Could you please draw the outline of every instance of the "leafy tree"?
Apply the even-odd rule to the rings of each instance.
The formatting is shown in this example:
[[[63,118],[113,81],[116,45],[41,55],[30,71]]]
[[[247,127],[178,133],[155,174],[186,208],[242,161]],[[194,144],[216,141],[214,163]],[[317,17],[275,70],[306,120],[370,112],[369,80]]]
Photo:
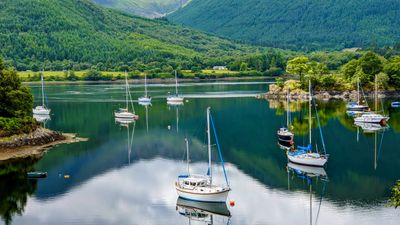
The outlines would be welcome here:
[[[244,62],[243,61],[240,65],[240,71],[247,71],[248,69],[248,64]]]
[[[394,85],[398,87],[400,86],[400,56],[399,56],[392,58],[384,67],[384,71],[389,77],[389,84]]]
[[[303,82],[304,78],[304,76],[310,69],[309,60],[307,57],[303,56],[298,56],[300,57],[296,57],[288,61],[287,64],[286,71],[290,74],[298,75],[300,79],[300,82]]]
[[[103,78],[101,72],[97,71],[98,70],[91,69],[91,70],[84,74],[83,79],[87,81],[95,81],[102,80]]]
[[[342,66],[341,70],[344,77],[348,79],[352,78],[357,71],[357,70],[359,66],[359,60],[356,60],[354,59],[350,61],[349,62]]]
[[[29,90],[26,86],[22,86],[21,82],[15,70],[9,70],[4,68],[3,60],[0,59],[0,111],[0,117],[15,118],[13,117],[21,118],[31,115],[33,102],[33,97]]]
[[[374,75],[375,75],[382,71],[383,67],[383,64],[380,58],[373,52],[369,51],[360,58],[360,65],[362,69],[366,74],[370,75],[371,80],[372,79]]]

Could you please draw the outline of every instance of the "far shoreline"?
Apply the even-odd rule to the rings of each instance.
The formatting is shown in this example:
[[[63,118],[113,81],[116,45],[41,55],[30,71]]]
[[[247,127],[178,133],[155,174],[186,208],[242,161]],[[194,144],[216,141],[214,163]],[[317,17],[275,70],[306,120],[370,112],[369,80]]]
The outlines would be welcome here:
[[[253,76],[249,77],[234,77],[212,78],[207,78],[203,79],[197,78],[178,78],[178,82],[183,83],[187,83],[196,82],[200,83],[205,82],[230,81],[256,80],[271,80],[271,83],[275,83],[275,77],[269,76]],[[76,85],[83,84],[123,84],[126,80],[114,80],[104,81],[106,80],[90,81],[78,80],[76,81],[45,81],[46,85],[72,84],[78,84]],[[151,79],[147,79],[147,84],[164,84],[175,83],[175,78],[153,78]],[[141,78],[139,79],[128,79],[128,82],[132,84],[144,84],[145,80]],[[24,81],[23,84],[40,84],[41,81]]]

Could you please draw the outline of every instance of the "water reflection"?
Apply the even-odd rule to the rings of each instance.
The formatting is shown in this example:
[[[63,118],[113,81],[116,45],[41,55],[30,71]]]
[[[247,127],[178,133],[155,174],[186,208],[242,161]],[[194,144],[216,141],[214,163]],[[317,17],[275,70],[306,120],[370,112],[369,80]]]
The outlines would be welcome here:
[[[231,214],[227,207],[225,203],[214,203],[198,202],[187,200],[180,198],[177,199],[176,208],[177,212],[188,219],[188,224],[193,224],[193,222],[198,222],[202,224],[204,223],[212,225],[218,220],[218,224],[229,224],[230,220]],[[219,219],[225,220],[227,223],[220,222]]]

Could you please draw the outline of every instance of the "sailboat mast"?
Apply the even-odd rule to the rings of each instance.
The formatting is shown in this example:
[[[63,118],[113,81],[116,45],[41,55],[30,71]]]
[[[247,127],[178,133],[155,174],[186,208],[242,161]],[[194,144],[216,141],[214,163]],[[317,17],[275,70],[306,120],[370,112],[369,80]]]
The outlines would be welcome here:
[[[43,73],[43,69],[41,75],[41,79],[42,93],[42,106],[45,106],[44,99],[44,82]]]
[[[309,80],[309,143],[311,146],[312,142],[312,133],[311,129],[312,131],[311,124],[311,108],[312,100],[311,85],[311,80]]]
[[[147,76],[145,72],[145,96],[147,99],[148,94],[147,96]]]
[[[127,77],[127,73],[125,70],[125,83],[126,89],[125,87],[126,91],[126,95],[125,93],[126,99],[126,108],[128,111],[128,84]]]
[[[377,77],[375,74],[375,110],[377,113],[378,109],[377,107],[378,103],[378,88],[377,81]]]
[[[312,184],[310,184],[310,225],[312,225]]]
[[[188,176],[190,173],[189,166],[189,161],[190,163],[189,159],[190,161],[189,156],[189,148],[188,139],[185,138],[186,145],[187,155],[187,172]]]
[[[290,111],[289,106],[289,89],[287,92],[287,128],[289,131],[289,114],[290,112],[289,109]]]
[[[175,69],[175,74],[176,88],[176,96],[178,96],[178,87],[177,76],[177,72]]]
[[[208,148],[209,164],[209,172],[210,182],[210,186],[212,183],[212,176],[211,159],[211,145],[210,128],[210,107],[208,107],[207,110],[207,132],[208,144]]]
[[[360,90],[359,81],[359,77],[357,77],[357,103],[360,104]]]

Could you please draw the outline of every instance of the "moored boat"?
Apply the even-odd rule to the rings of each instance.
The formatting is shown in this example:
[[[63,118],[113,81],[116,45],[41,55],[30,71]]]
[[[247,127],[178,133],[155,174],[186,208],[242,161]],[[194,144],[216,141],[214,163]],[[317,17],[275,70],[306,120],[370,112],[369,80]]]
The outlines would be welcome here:
[[[27,175],[28,178],[33,179],[42,178],[46,178],[47,176],[47,172],[41,172],[38,171],[34,172],[28,172]]]
[[[399,108],[400,106],[400,102],[392,102],[391,105],[392,108]]]
[[[51,110],[50,109],[46,107],[44,98],[45,94],[44,89],[44,84],[43,71],[41,74],[41,89],[42,105],[38,106],[35,107],[32,111],[34,115],[50,115]]]
[[[359,77],[357,80],[357,101],[355,102],[351,102],[346,105],[347,110],[350,111],[360,111],[362,112],[368,110],[368,108],[369,108],[367,104],[361,104],[360,97],[360,90]]]
[[[188,141],[186,138],[187,160],[187,174],[182,175],[178,176],[178,179],[175,183],[175,187],[178,194],[181,198],[190,200],[194,201],[205,202],[225,202],[231,189],[229,185],[220,148],[216,133],[215,127],[210,114],[210,108],[207,108],[207,128],[208,150],[208,168],[207,175],[202,175],[190,174],[189,163],[189,146]],[[211,134],[210,124],[212,124],[219,155],[221,160],[221,164],[223,169],[226,183],[224,186],[220,185],[213,184],[213,177],[211,159],[211,139],[210,132]]]
[[[175,69],[175,95],[168,96],[167,99],[167,103],[170,104],[183,104],[184,98],[185,97],[179,96],[178,92],[178,88],[177,73]]]
[[[151,98],[152,97],[148,96],[147,89],[147,76],[145,73],[145,92],[144,96],[138,98],[138,103],[141,105],[147,105],[151,104]]]
[[[129,85],[127,79],[127,73],[125,73],[125,90],[126,104],[126,108],[119,108],[114,114],[116,118],[123,119],[139,119],[139,116],[134,113],[134,109],[133,105],[132,100],[129,89]],[[132,112],[129,111],[129,99],[132,107]]]
[[[287,142],[291,145],[293,144],[293,140],[294,134],[289,130],[290,124],[290,109],[289,100],[290,102],[289,96],[289,92],[288,90],[287,97],[287,107],[286,124],[287,122],[286,127],[281,127],[277,132],[278,138],[280,142]]]

